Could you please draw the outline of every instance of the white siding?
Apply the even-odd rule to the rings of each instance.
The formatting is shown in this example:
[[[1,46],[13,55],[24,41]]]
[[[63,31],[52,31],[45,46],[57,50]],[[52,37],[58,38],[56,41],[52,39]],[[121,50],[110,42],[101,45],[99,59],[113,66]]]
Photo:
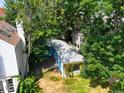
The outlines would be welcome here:
[[[2,40],[0,40],[0,77],[5,77],[14,76],[19,74],[18,71],[17,62],[15,52],[15,47],[12,45]]]
[[[3,81],[2,79],[4,91],[6,93],[8,93],[7,86],[5,78]]]
[[[80,45],[82,43],[81,40],[82,34],[79,32],[73,32],[72,35],[72,39],[73,43],[76,43]]]
[[[26,44],[24,34],[25,34],[23,29],[23,25],[22,21],[20,22],[16,22],[17,30],[18,35],[20,38],[22,42],[21,45],[23,50],[24,48],[25,50]]]
[[[27,72],[28,64],[26,63],[27,61],[27,53],[26,55],[23,51],[23,49],[21,45],[23,43],[20,42],[15,48],[17,61],[19,72],[22,78],[23,77],[24,77]]]
[[[17,93],[18,89],[17,91],[19,83],[19,79],[15,77],[16,78],[9,78],[3,79],[1,80],[3,85],[4,93],[11,93],[9,92],[8,91],[7,80],[10,79],[12,79],[14,88],[14,92],[10,92],[13,93]]]
[[[18,78],[13,78],[14,91],[16,91],[12,93],[17,93],[18,90],[19,80]]]

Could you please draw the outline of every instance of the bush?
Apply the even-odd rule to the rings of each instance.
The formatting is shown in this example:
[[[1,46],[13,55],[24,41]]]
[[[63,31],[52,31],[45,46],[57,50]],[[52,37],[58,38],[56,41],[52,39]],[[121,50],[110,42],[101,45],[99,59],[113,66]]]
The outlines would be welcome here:
[[[110,93],[124,93],[124,90],[120,90],[114,89],[113,90],[112,89]]]
[[[119,82],[115,83],[112,87],[112,88],[111,92],[114,93],[124,93],[124,80],[120,80]]]
[[[80,76],[84,78],[88,78],[87,74],[86,74],[85,70],[81,70],[80,75]]]
[[[19,93],[41,93],[41,90],[38,85],[36,81],[36,77],[32,76],[26,78],[20,82]]]
[[[60,81],[60,78],[55,76],[51,76],[50,79],[53,81]]]

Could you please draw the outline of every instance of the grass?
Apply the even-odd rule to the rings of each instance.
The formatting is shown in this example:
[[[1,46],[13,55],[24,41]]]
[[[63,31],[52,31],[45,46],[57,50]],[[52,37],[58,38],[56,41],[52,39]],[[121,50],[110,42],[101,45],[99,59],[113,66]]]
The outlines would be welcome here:
[[[82,78],[80,77],[74,77],[70,78],[66,79],[65,78],[64,83],[69,92],[70,93],[88,93],[90,88],[89,85],[90,87],[89,83],[90,81]]]
[[[53,70],[51,70],[49,71],[45,73],[44,72],[43,79],[42,77],[40,81],[39,79],[39,84],[42,89],[43,89],[43,93],[109,93],[108,90],[109,92],[109,88],[102,88],[100,85],[95,87],[92,87],[90,83],[91,83],[89,79],[85,79],[79,76],[75,77],[71,77],[66,79],[62,79],[61,76],[61,74]],[[120,92],[119,92],[117,93],[122,93]],[[113,93],[115,93],[114,91]]]

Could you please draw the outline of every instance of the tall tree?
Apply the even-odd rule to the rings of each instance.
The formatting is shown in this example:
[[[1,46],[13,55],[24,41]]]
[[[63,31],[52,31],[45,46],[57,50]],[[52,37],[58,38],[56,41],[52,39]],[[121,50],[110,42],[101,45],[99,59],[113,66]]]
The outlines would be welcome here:
[[[98,0],[100,1],[92,2],[92,5],[94,2],[96,6],[92,9],[93,11],[93,13],[88,17],[87,15],[86,18],[90,20],[87,23],[86,21],[85,29],[83,29],[83,32],[85,36],[85,40],[84,44],[82,48],[83,55],[85,56],[86,62],[86,66],[85,67],[86,73],[93,81],[101,83],[108,83],[112,85],[113,86],[117,85],[116,88],[120,89],[124,89],[124,79],[123,81],[124,75],[124,66],[123,62],[124,56],[124,48],[123,50],[124,43],[123,34],[124,32],[123,28],[124,28],[122,20],[123,14],[123,8],[124,4],[123,1],[119,0],[114,0],[116,1],[110,0],[111,1],[102,0]]]
[[[57,0],[56,13],[56,20],[58,24],[57,26],[60,31],[61,36],[62,35],[61,37],[67,41],[71,41],[72,40],[71,35],[73,31],[75,31],[80,30],[83,19],[82,21],[82,11],[81,13],[82,6],[80,5],[81,1],[82,0]]]
[[[41,58],[41,55],[47,53],[46,40],[51,38],[57,36],[57,31],[55,27],[56,22],[55,24],[53,17],[54,18],[55,1],[54,0],[52,1],[46,0],[48,1],[40,0],[17,0],[19,1],[11,0],[9,1],[7,0],[5,4],[6,10],[6,20],[13,23],[15,22],[15,19],[20,20],[22,20],[24,24],[24,27],[27,39],[26,37],[26,39],[28,43],[28,53],[30,56],[30,53],[37,55],[37,58],[39,62]]]
[[[17,12],[15,8],[14,1],[10,0],[5,0],[5,8],[6,12],[5,10],[6,14],[6,20],[12,24],[15,24],[15,19],[17,15]]]

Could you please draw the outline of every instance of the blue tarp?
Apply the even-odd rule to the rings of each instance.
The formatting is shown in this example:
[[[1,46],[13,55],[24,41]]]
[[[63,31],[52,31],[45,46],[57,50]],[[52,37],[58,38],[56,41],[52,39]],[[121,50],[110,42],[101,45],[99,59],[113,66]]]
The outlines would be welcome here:
[[[53,47],[50,47],[50,54],[53,55],[57,64],[59,69],[61,72],[62,74],[62,70],[61,65],[62,64],[61,60],[58,55],[56,51]]]

